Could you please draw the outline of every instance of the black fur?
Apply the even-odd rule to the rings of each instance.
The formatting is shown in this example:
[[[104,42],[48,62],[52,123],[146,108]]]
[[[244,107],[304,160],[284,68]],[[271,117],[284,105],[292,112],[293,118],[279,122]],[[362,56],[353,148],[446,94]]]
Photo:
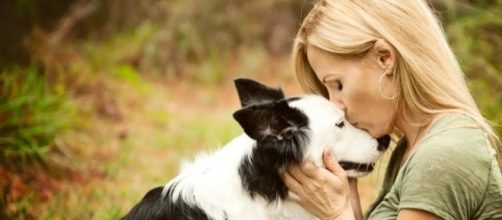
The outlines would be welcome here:
[[[291,164],[299,164],[303,157],[303,149],[308,137],[305,130],[309,122],[307,116],[297,109],[289,106],[288,102],[298,100],[295,98],[285,99],[277,94],[277,97],[268,96],[268,102],[263,98],[259,98],[263,102],[260,104],[253,104],[236,111],[233,116],[237,120],[248,136],[256,140],[256,144],[252,152],[250,157],[244,157],[239,168],[239,174],[244,187],[253,199],[256,195],[260,195],[270,202],[280,198],[284,199],[288,191],[281,177],[281,174],[285,167]],[[253,96],[242,94],[240,93],[249,91],[238,90],[240,96],[245,97],[263,96],[268,91],[260,91],[261,87],[255,86],[253,83],[254,89],[252,92]],[[248,82],[242,81],[236,81],[236,88],[243,87],[238,85]]]
[[[281,177],[285,167],[289,164],[299,164],[302,158],[303,144],[306,140],[307,136],[300,131],[295,138],[279,140],[272,136],[269,136],[258,142],[256,147],[253,150],[250,157],[244,157],[239,168],[239,175],[242,180],[243,186],[248,192],[251,197],[253,198],[257,195],[261,196],[270,202],[279,199],[285,199],[288,190]]]
[[[173,191],[177,185],[174,184],[169,187],[165,197],[162,196],[163,187],[159,186],[149,191],[139,203],[133,207],[131,211],[127,215],[122,218],[122,220],[211,220],[199,207],[189,205],[181,199],[174,202],[171,200]]]
[[[260,104],[265,103],[276,100],[284,99],[285,96],[280,88],[276,88],[278,89],[268,87],[253,80],[241,78],[234,80],[235,86],[237,90],[242,107],[244,107],[255,104]]]
[[[234,119],[238,122],[248,136],[258,141],[269,135],[273,135],[280,139],[283,138],[290,138],[293,132],[308,125],[308,119],[301,111],[288,105],[288,100],[280,100],[258,105],[252,105],[236,111],[233,115]]]

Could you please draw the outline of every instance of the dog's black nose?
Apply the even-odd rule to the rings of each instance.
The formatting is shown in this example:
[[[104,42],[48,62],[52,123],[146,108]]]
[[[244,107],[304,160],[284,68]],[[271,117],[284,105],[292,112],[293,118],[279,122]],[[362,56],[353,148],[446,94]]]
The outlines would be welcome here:
[[[385,135],[379,138],[377,138],[378,144],[377,150],[380,151],[384,151],[389,147],[390,141],[391,140],[389,135]]]

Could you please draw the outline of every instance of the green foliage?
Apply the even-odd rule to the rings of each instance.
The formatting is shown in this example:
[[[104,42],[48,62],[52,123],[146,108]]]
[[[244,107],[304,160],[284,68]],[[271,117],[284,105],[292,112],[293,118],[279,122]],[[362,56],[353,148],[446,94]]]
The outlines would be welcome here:
[[[134,68],[129,65],[120,65],[116,67],[116,74],[117,78],[125,82],[130,84],[133,88],[142,93],[144,93],[149,90],[148,84],[143,81],[139,75],[139,73]]]
[[[190,71],[193,75],[196,80],[201,82],[212,83],[216,83],[220,82],[224,78],[225,72],[223,64],[220,53],[215,49],[211,49],[209,57],[205,60],[196,65],[191,65],[194,67]]]
[[[19,158],[26,160],[36,158],[41,159],[43,155],[49,148],[58,134],[65,128],[65,123],[73,109],[69,102],[65,100],[64,94],[58,93],[52,90],[47,83],[43,73],[35,67],[32,66],[24,69],[17,69],[0,73],[0,83],[2,94],[0,97],[0,160],[7,158]]]
[[[445,25],[448,37],[454,51],[458,58],[463,70],[464,70],[470,83],[472,93],[484,116],[495,123],[495,127],[498,132],[499,136],[502,136],[502,112],[499,110],[502,109],[502,20],[500,16],[502,13],[502,1],[478,1],[475,3],[469,3],[457,2],[451,5],[446,15],[445,21]]]
[[[15,0],[15,5],[18,10],[23,11],[28,11],[32,13],[34,10],[35,5],[34,0]]]
[[[228,63],[235,61],[235,58],[245,60],[249,54],[240,54],[238,51],[262,49],[268,52],[285,55],[289,52],[293,36],[299,24],[301,15],[299,11],[310,6],[303,1],[293,0],[272,1],[268,0],[240,1],[215,0],[210,1],[184,0],[186,1],[168,1],[165,8],[165,13],[168,17],[164,23],[162,29],[148,45],[142,58],[142,68],[147,69],[149,73],[171,78],[187,76],[198,81],[207,82],[219,82],[225,73],[224,69],[228,67]]]

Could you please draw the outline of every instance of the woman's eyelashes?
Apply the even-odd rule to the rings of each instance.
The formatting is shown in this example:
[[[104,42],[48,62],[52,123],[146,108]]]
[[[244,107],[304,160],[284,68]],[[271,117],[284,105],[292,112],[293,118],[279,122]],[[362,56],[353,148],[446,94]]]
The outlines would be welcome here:
[[[330,81],[326,81],[326,83],[325,83],[328,88],[333,88],[339,91],[341,91],[343,89],[343,85],[340,80],[328,80]]]

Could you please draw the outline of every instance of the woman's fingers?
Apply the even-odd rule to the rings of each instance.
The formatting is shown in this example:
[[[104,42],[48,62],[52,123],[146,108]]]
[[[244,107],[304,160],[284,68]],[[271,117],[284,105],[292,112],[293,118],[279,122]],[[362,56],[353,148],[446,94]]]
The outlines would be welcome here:
[[[345,173],[344,169],[341,167],[336,158],[331,152],[329,149],[325,149],[323,155],[323,161],[327,169],[333,173],[340,175]]]
[[[298,196],[289,197],[291,201],[296,202],[311,213],[320,218],[323,218],[350,207],[349,200],[349,189],[345,172],[338,163],[334,156],[325,151],[322,158],[327,168],[321,167],[317,167],[313,162],[305,161],[301,164],[289,167],[284,174],[283,179],[288,188]]]
[[[298,166],[289,167],[291,168],[286,173],[296,180],[293,183],[298,190],[291,190],[296,193],[300,196],[304,193],[313,193],[317,191],[322,188],[326,178],[323,178],[321,174],[321,170],[316,167],[312,162],[305,162]]]
[[[317,167],[311,161],[307,161],[298,166],[292,167],[289,170],[290,174],[295,178],[302,188],[305,193],[314,193],[318,191],[324,187],[331,173],[323,168]]]
[[[301,164],[297,166],[293,166],[288,169],[285,173],[284,178],[286,185],[291,191],[295,192],[298,196],[303,197],[307,194],[311,194],[315,193],[324,187],[328,183],[329,179],[334,177],[333,174],[337,177],[338,181],[345,182],[340,180],[347,178],[345,172],[329,149],[325,149],[323,153],[323,161],[327,169],[321,167],[317,167],[313,162],[309,161],[305,161]]]
[[[298,166],[290,166],[288,170],[291,175],[301,183],[302,183],[310,179],[304,172],[302,169],[303,164]]]
[[[306,162],[302,163],[300,167],[303,173],[307,176],[311,178],[317,179],[319,178],[319,174],[320,170],[319,167],[315,166],[312,162],[308,161],[304,161]]]
[[[345,174],[345,170],[341,167],[336,158],[331,152],[329,149],[325,149],[323,153],[323,160],[324,164],[326,167],[326,169],[335,174],[344,176]],[[304,175],[313,179],[315,179],[322,182],[324,178],[323,177],[323,173],[324,169],[318,167],[313,163],[309,161],[306,161],[300,165],[301,170]]]
[[[304,190],[302,185],[295,177],[291,175],[291,173],[287,171],[286,173],[285,171],[283,178],[284,182],[288,189],[292,191],[298,195],[302,195],[304,194]]]

